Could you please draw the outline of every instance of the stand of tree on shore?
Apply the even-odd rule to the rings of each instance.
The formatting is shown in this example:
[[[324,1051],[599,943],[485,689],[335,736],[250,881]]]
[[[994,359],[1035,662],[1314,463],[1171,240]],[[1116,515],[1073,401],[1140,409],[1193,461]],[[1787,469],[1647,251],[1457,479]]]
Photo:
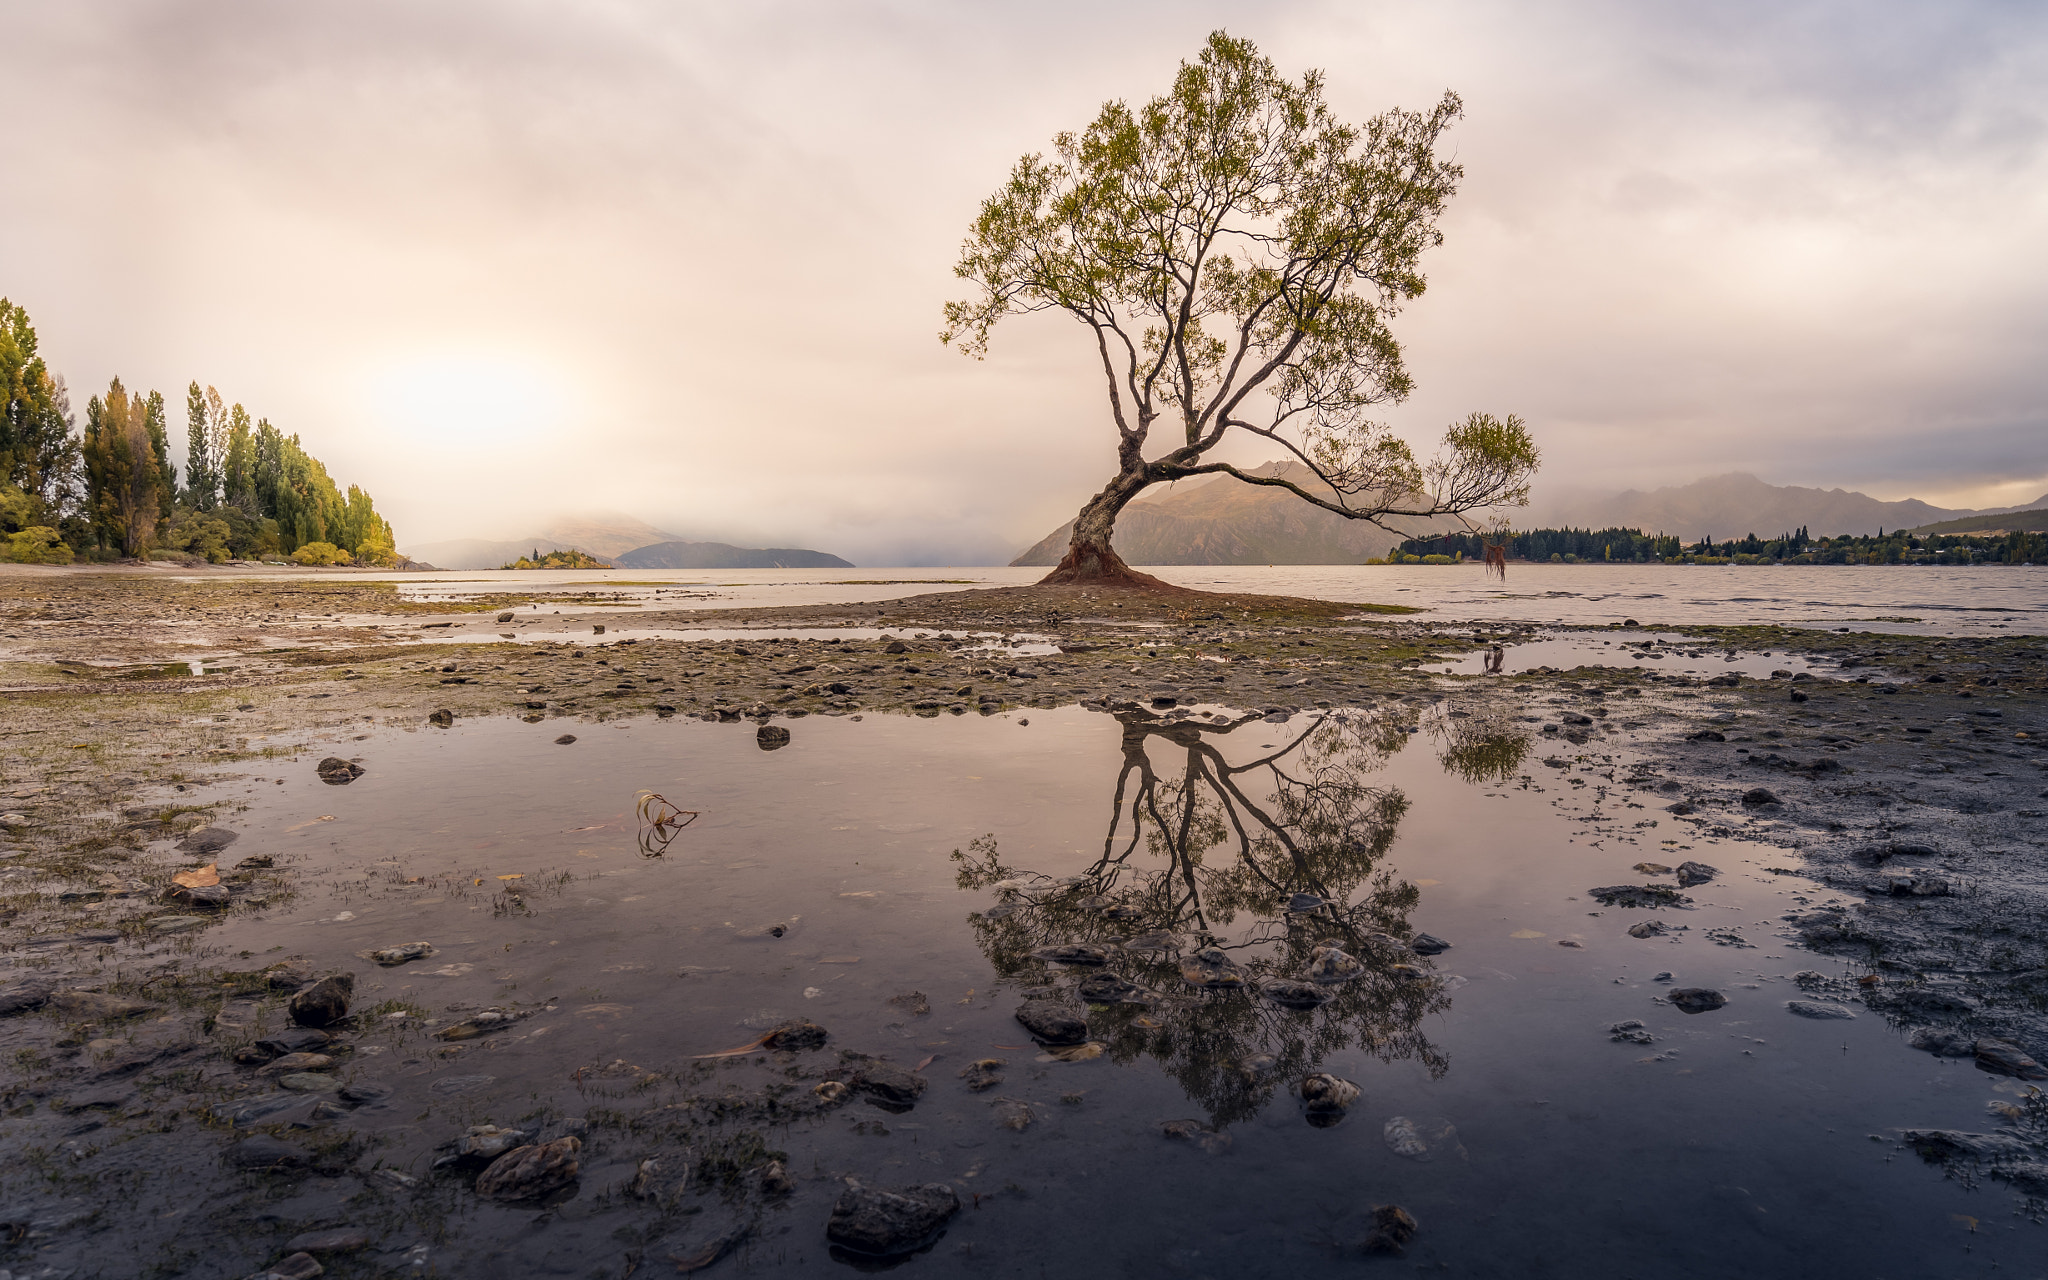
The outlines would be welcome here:
[[[63,379],[48,370],[26,310],[0,297],[0,561],[38,563],[164,558],[188,563],[286,559],[308,565],[358,564],[388,567],[399,563],[390,524],[377,514],[369,494],[353,484],[344,493],[299,440],[194,382],[186,393],[186,459],[182,477],[171,457],[167,405],[162,393],[131,391],[116,376],[104,393],[90,397],[81,434]]]
[[[1804,528],[1767,540],[1751,535],[1717,544],[1710,536],[1690,545],[1664,533],[1649,535],[1633,528],[1585,529],[1538,529],[1507,535],[1506,550],[1512,560],[1559,563],[1793,564],[2048,564],[2048,533],[2018,531],[1995,534],[1920,535],[1900,532],[1815,538]],[[1487,539],[1478,533],[1457,533],[1404,541],[1382,563],[1451,563],[1483,559]]]

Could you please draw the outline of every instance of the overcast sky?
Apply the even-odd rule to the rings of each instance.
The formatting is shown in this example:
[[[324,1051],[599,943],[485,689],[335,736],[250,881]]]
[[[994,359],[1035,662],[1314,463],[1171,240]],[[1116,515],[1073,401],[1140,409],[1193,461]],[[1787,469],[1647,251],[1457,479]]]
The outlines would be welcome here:
[[[1427,265],[1431,288],[1399,322],[1419,391],[1390,417],[1420,445],[1471,409],[1523,415],[1546,452],[1545,484],[1624,489],[1728,471],[1966,507],[2026,502],[2048,484],[2048,5],[2021,3],[1485,3],[1123,3],[595,2],[1,3],[8,121],[0,180],[0,292],[28,308],[78,407],[113,374],[181,401],[193,378],[301,437],[343,483],[363,483],[409,544],[465,535],[520,537],[556,512],[623,511],[694,538],[823,547],[865,564],[1001,562],[1069,516],[1114,465],[1106,414],[1080,326],[1049,315],[1009,324],[980,364],[935,340],[961,235],[1016,157],[1089,120],[1103,100],[1156,94],[1216,26],[1253,39],[1289,73],[1324,67],[1334,107],[1351,119],[1458,90],[1468,107],[1452,143],[1468,174]]]

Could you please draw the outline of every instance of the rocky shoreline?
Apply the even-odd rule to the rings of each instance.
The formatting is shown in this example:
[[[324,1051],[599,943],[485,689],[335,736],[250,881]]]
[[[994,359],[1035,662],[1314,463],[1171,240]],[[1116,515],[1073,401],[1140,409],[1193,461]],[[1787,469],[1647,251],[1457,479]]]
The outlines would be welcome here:
[[[175,960],[141,972],[117,963],[124,945],[174,935],[227,903],[289,900],[291,877],[259,855],[231,863],[223,785],[291,768],[346,786],[360,770],[335,743],[368,725],[446,726],[480,716],[559,722],[571,749],[577,724],[644,716],[751,722],[764,740],[811,717],[1015,715],[1073,705],[1171,720],[1363,705],[1409,718],[1456,712],[1509,728],[1528,769],[1592,775],[1613,795],[1610,827],[1652,808],[1687,829],[1784,847],[1787,868],[1836,890],[1850,905],[1788,913],[1786,930],[1820,957],[1801,983],[1817,1005],[1869,1008],[1907,1031],[1910,1050],[1965,1059],[2015,1082],[2048,1074],[2048,639],[1951,639],[1773,628],[1667,628],[1700,654],[1769,654],[1804,660],[1801,675],[1686,677],[1615,663],[1490,675],[1445,675],[1445,666],[1496,643],[1511,651],[1539,627],[1463,625],[1286,598],[1013,589],[943,593],[864,605],[631,614],[633,631],[711,627],[809,632],[686,642],[616,634],[623,617],[566,592],[418,603],[374,583],[322,580],[173,583],[81,575],[0,582],[0,957],[0,1045],[12,1060],[0,1093],[40,1160],[56,1159],[135,1107],[139,1096],[260,1072],[266,1091],[233,1090],[207,1105],[237,1168],[282,1163],[394,1182],[346,1138],[346,1117],[379,1096],[323,1091],[332,1064],[378,1039],[328,1034],[348,1018],[350,991],[288,964],[200,971]],[[1984,1172],[2029,1197],[2048,1195],[2048,1105],[2035,1094],[1977,1134],[1914,1130],[1906,1145],[1968,1177]],[[585,1130],[565,1115],[510,1136],[468,1133],[480,1187],[540,1201],[574,1169]],[[849,1189],[835,1210],[833,1242],[856,1249],[893,1223],[922,1239],[949,1215],[950,1188]],[[770,1116],[830,1105],[850,1089],[921,1088],[922,1076],[875,1061],[809,1066],[789,1060],[808,1101],[755,1097],[732,1104]],[[298,1102],[317,1092],[337,1131],[312,1143],[245,1136],[251,1106]],[[306,1277],[346,1262],[366,1241],[297,1233],[271,1272]],[[708,1167],[758,1198],[780,1193],[776,1159],[728,1153]],[[14,1225],[29,1249],[55,1245],[91,1215],[41,1203]],[[485,1034],[542,1010],[473,1010],[433,1034]],[[740,1217],[701,1235],[704,1267],[739,1245],[749,1228]],[[504,643],[446,643],[436,632],[485,620]],[[516,642],[523,630],[587,630],[583,643]],[[707,1106],[709,1075],[678,1086],[678,1108]],[[1633,645],[1637,628],[1580,628],[1589,641]],[[236,1032],[289,1011],[290,1036]],[[650,1200],[668,1194],[658,1168],[643,1171]]]

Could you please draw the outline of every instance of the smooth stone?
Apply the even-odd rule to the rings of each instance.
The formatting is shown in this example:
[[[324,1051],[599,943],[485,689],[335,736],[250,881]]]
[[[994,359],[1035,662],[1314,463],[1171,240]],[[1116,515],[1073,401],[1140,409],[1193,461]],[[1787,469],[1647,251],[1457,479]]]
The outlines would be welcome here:
[[[220,828],[209,827],[194,831],[179,841],[175,847],[178,852],[194,855],[207,856],[215,855],[239,838],[239,833]]]
[[[1089,1029],[1085,1019],[1065,1006],[1049,1000],[1029,1000],[1019,1007],[1014,1016],[1037,1040],[1048,1045],[1069,1045],[1083,1043],[1087,1038]]]
[[[289,1014],[296,1024],[317,1028],[334,1025],[347,1017],[353,993],[354,976],[351,972],[322,978],[294,995],[289,1003]]]
[[[121,996],[97,992],[68,990],[55,992],[48,997],[47,1006],[54,1011],[80,1018],[123,1018],[156,1011],[157,1005]]]
[[[826,1227],[826,1238],[834,1245],[856,1253],[885,1257],[911,1252],[929,1240],[961,1208],[952,1187],[936,1183],[887,1189],[852,1183],[836,1200]]]
[[[2021,1048],[2011,1042],[1992,1038],[1980,1038],[1974,1042],[1974,1055],[1977,1067],[1988,1072],[2029,1080],[2048,1080],[2048,1070]]]
[[[326,1092],[338,1088],[339,1082],[331,1075],[313,1072],[296,1072],[279,1076],[276,1083],[282,1088],[298,1092]]]
[[[1450,949],[1452,945],[1446,941],[1426,933],[1417,933],[1409,942],[1409,946],[1416,954],[1426,956],[1439,954]]]
[[[1718,991],[1704,988],[1683,988],[1673,990],[1669,997],[1670,1003],[1689,1014],[1697,1014],[1721,1008],[1727,1004],[1726,997]]]
[[[538,1198],[565,1187],[579,1176],[579,1164],[576,1155],[583,1143],[576,1136],[564,1136],[548,1143],[515,1148],[497,1159],[476,1179],[476,1193],[487,1199],[510,1201]]]
[[[1842,1004],[1832,1002],[1794,999],[1784,1003],[1789,1012],[1805,1018],[1820,1019],[1851,1020],[1856,1017],[1855,1013]]]

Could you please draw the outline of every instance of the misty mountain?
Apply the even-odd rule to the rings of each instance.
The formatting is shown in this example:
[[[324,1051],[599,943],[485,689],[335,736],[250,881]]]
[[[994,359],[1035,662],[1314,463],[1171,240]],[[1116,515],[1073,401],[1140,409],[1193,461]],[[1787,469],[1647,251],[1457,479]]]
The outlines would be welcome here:
[[[824,568],[853,568],[852,563],[833,555],[815,550],[782,548],[748,549],[721,543],[670,540],[634,549],[614,557],[614,562],[621,568],[651,569]]]
[[[634,548],[678,540],[679,536],[624,515],[606,514],[556,518],[539,531],[522,538],[507,540],[467,538],[401,547],[406,556],[444,569],[463,570],[494,569],[535,552],[576,549],[609,561]]]
[[[1155,487],[1132,502],[1119,517],[1112,542],[1119,555],[1131,565],[1354,564],[1382,556],[1406,537],[1460,527],[1453,521],[1402,521],[1409,533],[1396,533],[1314,507],[1286,490],[1248,485],[1224,474]],[[1072,530],[1071,520],[1011,561],[1012,566],[1054,566],[1065,554]],[[1249,469],[1252,474],[1284,477],[1307,489],[1329,491],[1297,462],[1276,462]]]
[[[1749,473],[1731,473],[1647,492],[1632,490],[1606,497],[1579,495],[1546,501],[1514,518],[1517,527],[1566,526],[1589,528],[1629,527],[1675,535],[1690,544],[1707,535],[1719,540],[1754,534],[1770,537],[1805,526],[1813,536],[1864,535],[1966,517],[2001,514],[2043,505],[2048,499],[2018,507],[1971,510],[1944,509],[1915,499],[1883,501],[1855,491],[1771,485]]]

